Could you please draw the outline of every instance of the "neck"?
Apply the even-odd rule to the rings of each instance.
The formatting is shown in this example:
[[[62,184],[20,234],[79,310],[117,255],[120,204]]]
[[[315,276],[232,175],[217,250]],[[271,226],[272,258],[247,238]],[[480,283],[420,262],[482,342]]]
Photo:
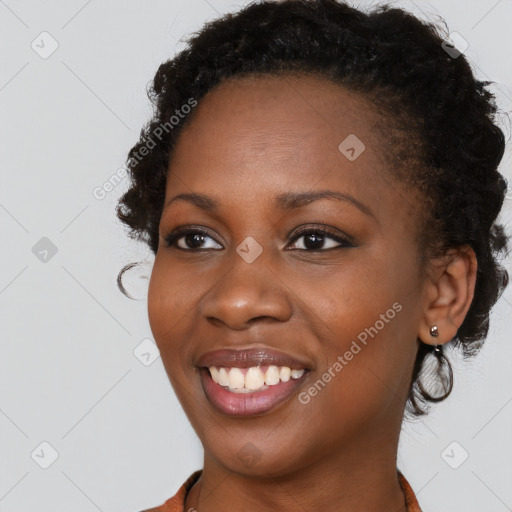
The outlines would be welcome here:
[[[322,453],[305,458],[310,462],[290,471],[288,467],[285,472],[270,474],[262,469],[258,474],[229,469],[210,453],[205,451],[203,473],[187,495],[185,511],[194,510],[201,512],[234,511],[258,512],[262,510],[273,512],[295,512],[299,510],[321,510],[325,512],[366,512],[370,510],[397,512],[406,512],[404,496],[399,484],[396,465],[399,430],[392,436],[381,434],[380,438],[363,436],[346,444],[341,451],[331,449],[329,454]]]

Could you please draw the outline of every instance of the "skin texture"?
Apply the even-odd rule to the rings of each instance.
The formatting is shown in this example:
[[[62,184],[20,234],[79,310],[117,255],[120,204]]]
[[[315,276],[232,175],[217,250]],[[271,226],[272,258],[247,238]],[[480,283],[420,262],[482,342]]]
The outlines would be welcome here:
[[[205,211],[181,199],[164,208],[160,224],[160,242],[150,282],[148,298],[149,321],[169,379],[205,450],[203,474],[188,494],[186,506],[204,512],[217,510],[360,512],[372,510],[402,512],[406,509],[395,471],[398,439],[419,338],[429,344],[442,344],[453,338],[472,301],[477,263],[472,250],[464,247],[422,267],[415,236],[418,223],[413,205],[420,199],[388,175],[381,149],[382,121],[366,100],[322,78],[303,76],[232,78],[208,93],[200,102],[189,125],[184,128],[170,162],[165,204],[178,194],[194,192],[209,195],[221,203],[216,211]],[[220,348],[247,348],[257,346],[273,347],[307,362],[312,369],[297,394],[276,409],[259,416],[239,419],[228,417],[212,407],[205,396],[196,363],[200,355]],[[296,397],[320,378],[350,347],[359,334],[374,324],[397,302],[402,308],[307,405]],[[296,209],[282,210],[272,204],[277,194],[326,189],[348,194],[361,204],[366,213],[347,200],[320,199]],[[193,250],[185,237],[175,242],[186,250],[166,246],[165,237],[180,225],[208,230],[201,252]],[[342,246],[327,235],[315,251],[306,248],[308,234],[323,226],[337,236],[352,236],[352,246]],[[337,148],[350,133],[365,143],[365,150],[351,162]],[[248,264],[235,250],[250,235],[264,250],[254,262]],[[260,457],[248,467],[237,453],[249,445]],[[436,323],[441,334],[434,340],[428,330]],[[294,240],[299,226],[312,229]]]

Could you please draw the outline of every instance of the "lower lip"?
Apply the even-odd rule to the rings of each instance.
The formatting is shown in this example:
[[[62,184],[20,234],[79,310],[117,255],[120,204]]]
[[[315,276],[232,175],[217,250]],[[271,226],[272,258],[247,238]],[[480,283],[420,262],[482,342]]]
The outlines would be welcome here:
[[[250,393],[238,393],[232,392],[214,382],[208,369],[203,367],[200,371],[203,389],[210,403],[220,411],[230,416],[244,417],[264,414],[276,408],[290,398],[303,383],[305,376],[310,372],[306,371],[299,379],[294,379],[271,386],[267,389]]]

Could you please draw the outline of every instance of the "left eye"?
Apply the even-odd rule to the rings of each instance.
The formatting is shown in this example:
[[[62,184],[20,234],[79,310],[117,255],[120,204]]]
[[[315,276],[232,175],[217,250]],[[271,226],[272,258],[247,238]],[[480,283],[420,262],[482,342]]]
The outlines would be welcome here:
[[[340,247],[350,247],[352,243],[340,236],[332,234],[324,229],[311,229],[300,231],[292,238],[292,242],[304,238],[303,247],[299,247],[300,250],[308,250],[312,251],[317,250],[325,250]],[[330,247],[325,247],[324,244],[326,239],[333,241],[338,243],[330,244]]]
[[[201,247],[207,237],[208,238],[214,241],[222,250],[222,247],[205,231],[197,229],[185,229],[168,235],[165,240],[168,247],[175,247],[182,250],[189,251],[208,249],[219,250],[215,247]],[[183,241],[184,246],[179,244],[180,241]]]

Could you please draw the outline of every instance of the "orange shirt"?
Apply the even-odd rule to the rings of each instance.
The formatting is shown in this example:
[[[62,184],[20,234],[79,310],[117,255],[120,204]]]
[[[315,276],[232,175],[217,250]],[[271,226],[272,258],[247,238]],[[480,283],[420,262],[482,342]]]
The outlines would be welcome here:
[[[189,490],[198,479],[203,471],[201,470],[197,470],[189,476],[174,496],[161,505],[155,508],[148,509],[142,512],[185,512],[185,499]],[[407,512],[421,512],[417,499],[410,485],[399,470],[397,472],[400,485],[404,494],[404,497],[407,508]]]

